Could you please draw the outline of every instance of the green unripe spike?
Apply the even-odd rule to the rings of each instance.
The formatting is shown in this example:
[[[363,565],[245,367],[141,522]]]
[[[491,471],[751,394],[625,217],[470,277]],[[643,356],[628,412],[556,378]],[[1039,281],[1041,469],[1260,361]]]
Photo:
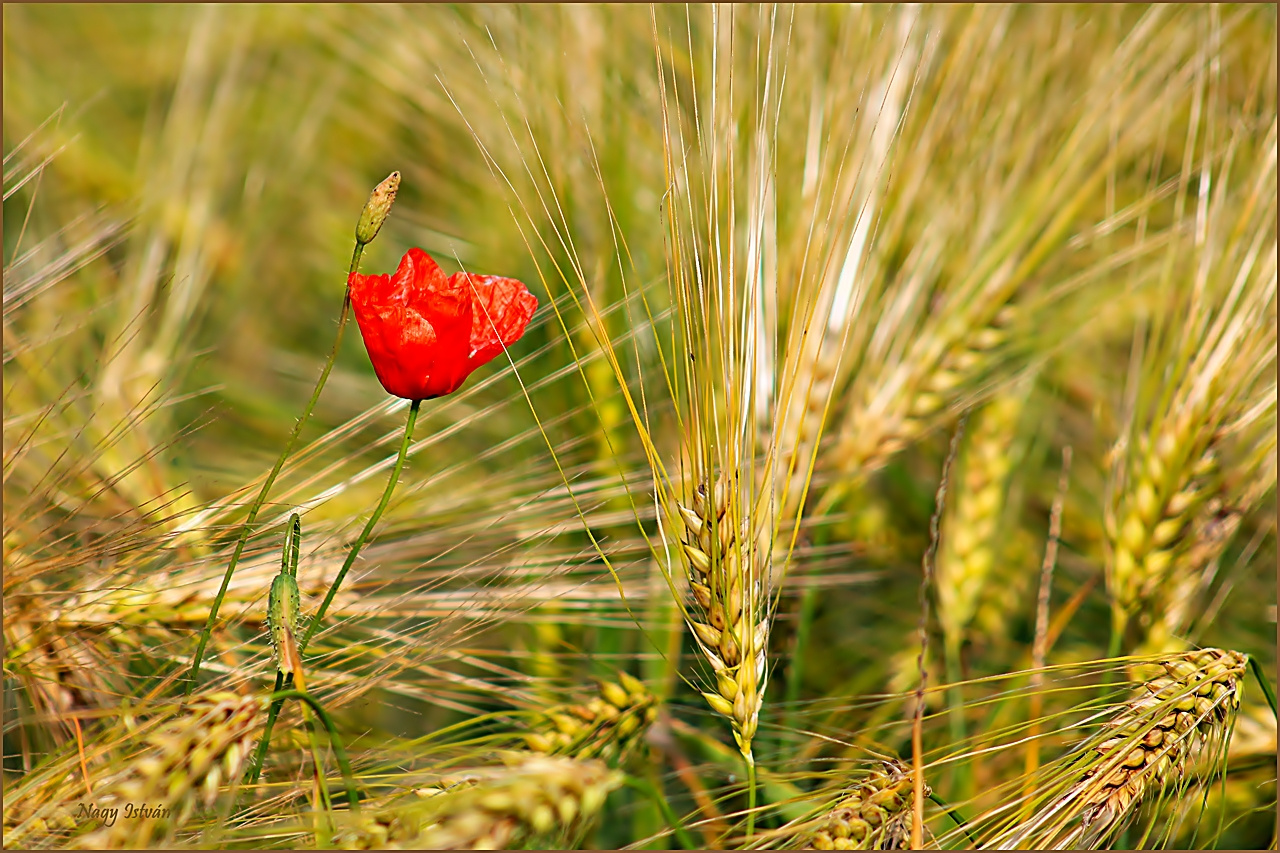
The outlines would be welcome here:
[[[283,673],[297,673],[300,663],[296,639],[300,622],[300,594],[296,579],[300,550],[301,536],[300,519],[297,513],[293,513],[290,518],[282,560],[281,572],[273,579],[268,602],[268,624],[275,653],[278,670]]]
[[[292,575],[281,573],[274,578],[269,595],[268,616],[268,623],[279,669],[283,672],[291,671],[285,664],[292,658],[296,657],[296,640],[300,619],[300,595],[296,580]]]
[[[301,533],[299,516],[296,512],[291,514],[289,525],[286,535],[285,547],[283,551],[281,573],[289,575],[296,578],[300,552]]]

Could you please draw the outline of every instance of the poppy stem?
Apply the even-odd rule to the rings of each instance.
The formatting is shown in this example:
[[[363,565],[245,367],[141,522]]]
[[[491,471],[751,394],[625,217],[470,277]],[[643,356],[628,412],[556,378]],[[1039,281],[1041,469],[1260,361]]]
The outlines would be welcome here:
[[[263,483],[243,525],[229,564],[202,631],[183,695],[189,697],[197,682],[201,664],[219,611],[228,589],[231,578],[242,554],[253,526],[270,490],[279,474],[286,460],[293,450],[304,425],[312,413],[336,360],[350,311],[350,294],[345,294],[335,340],[328,358],[303,414],[297,421],[279,458]],[[357,271],[364,244],[357,241],[349,268],[349,274]]]
[[[327,611],[341,584],[386,508],[399,478],[411,443],[413,429],[421,406],[421,400],[413,400],[410,407],[404,434],[396,461],[380,501],[361,533],[353,545],[314,617],[310,620],[308,628],[299,646],[299,655],[303,653]]]
[[[413,429],[420,409],[421,400],[414,400],[411,404],[404,434],[395,465],[379,503],[349,552],[346,559],[298,646],[298,654],[300,658],[327,611],[342,582],[387,506],[404,464],[411,441]],[[258,781],[275,722],[284,699],[276,699],[271,705],[262,735],[249,770],[246,784],[252,786]],[[292,687],[292,674],[286,679],[277,671],[275,692]]]

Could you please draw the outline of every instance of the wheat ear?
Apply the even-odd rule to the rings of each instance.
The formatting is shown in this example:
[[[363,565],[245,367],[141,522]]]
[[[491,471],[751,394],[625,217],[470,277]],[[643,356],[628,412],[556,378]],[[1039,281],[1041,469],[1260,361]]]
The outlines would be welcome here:
[[[170,721],[146,738],[146,749],[121,777],[108,783],[96,804],[102,809],[119,808],[122,812],[112,826],[105,826],[76,840],[75,846],[82,849],[112,849],[144,847],[160,839],[160,832],[170,836],[190,819],[197,805],[212,807],[224,785],[236,786],[255,738],[266,703],[265,697],[244,697],[228,692],[215,692],[192,699],[181,716]],[[131,820],[123,812],[127,806],[139,811]]]
[[[622,762],[642,739],[657,716],[656,699],[640,681],[624,672],[618,672],[618,682],[604,681],[599,682],[599,696],[582,705],[565,705],[554,707],[543,714],[537,729],[524,735],[527,745],[536,752],[585,759],[599,758],[611,764]]]
[[[480,772],[460,784],[421,789],[413,796],[381,810],[348,817],[352,823],[338,834],[342,844],[349,849],[371,849],[388,846],[409,849],[515,849],[546,846],[572,847],[600,810],[608,794],[622,783],[622,775],[598,761],[581,761],[560,757],[524,754],[512,757],[511,767]]]
[[[1196,217],[1197,233],[1170,245],[1158,294],[1170,301],[1173,320],[1157,317],[1149,333],[1135,337],[1138,358],[1126,432],[1120,436],[1113,453],[1106,522],[1111,549],[1107,582],[1114,600],[1114,644],[1135,615],[1149,631],[1152,613],[1186,612],[1185,602],[1171,609],[1168,590],[1183,598],[1227,542],[1220,530],[1209,530],[1218,511],[1203,512],[1217,500],[1217,508],[1244,513],[1274,482],[1274,469],[1264,463],[1274,458],[1277,250],[1274,237],[1276,224],[1276,125],[1273,119],[1262,154],[1242,181],[1231,179],[1230,165],[1238,139],[1231,139],[1224,152],[1225,164],[1213,175],[1212,150],[1204,150],[1199,187],[1207,202]],[[1165,643],[1186,626],[1167,618],[1156,624],[1156,641]],[[1182,181],[1190,185],[1191,148],[1189,144]],[[1216,182],[1211,196],[1208,192],[1211,174]]]
[[[926,342],[918,345],[918,359],[897,365],[878,385],[864,385],[853,392],[856,404],[849,407],[839,441],[831,450],[837,465],[857,480],[880,468],[895,454],[920,437],[939,422],[948,406],[970,392],[980,378],[998,366],[1017,316],[1014,306],[1005,304],[955,341],[936,340],[931,346]],[[942,351],[935,362],[930,356],[930,348]]]
[[[1018,459],[1016,444],[1012,441],[1027,400],[1025,389],[1015,389],[997,395],[979,411],[958,460],[960,488],[955,491],[944,522],[937,568],[938,615],[950,653],[960,650],[967,630],[977,613],[999,558],[1000,526],[1005,509],[1008,485]]]
[[[881,769],[864,779],[844,795],[816,827],[801,837],[801,849],[838,850],[879,849],[900,849],[908,845],[913,810],[912,797],[913,778],[909,769],[897,761],[886,761]],[[926,796],[930,789],[925,785]]]
[[[756,539],[734,524],[728,510],[728,491],[722,479],[709,493],[704,485],[697,486],[692,507],[678,505],[686,529],[682,547],[690,572],[690,588],[693,605],[687,619],[698,646],[714,671],[715,691],[702,693],[710,706],[731,721],[736,742],[749,761],[767,674],[765,654],[769,628],[758,563],[767,557],[767,551],[756,546]]]
[[[1141,803],[1164,790],[1170,783],[1179,784],[1197,771],[1197,761],[1225,744],[1240,703],[1240,683],[1249,659],[1236,651],[1205,649],[1162,660],[1163,674],[1144,683],[1138,693],[1107,725],[1104,734],[1086,749],[1087,767],[1076,784],[1051,801],[997,849],[1037,848],[1042,849],[1092,848],[1109,840],[1133,819]]]

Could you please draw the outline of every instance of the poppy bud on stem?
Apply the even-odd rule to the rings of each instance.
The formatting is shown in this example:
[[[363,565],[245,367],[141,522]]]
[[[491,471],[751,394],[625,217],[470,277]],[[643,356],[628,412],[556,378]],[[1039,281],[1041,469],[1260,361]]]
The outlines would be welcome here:
[[[183,695],[189,696],[197,682],[201,665],[212,630],[235,569],[242,554],[253,526],[269,492],[289,455],[294,448],[303,426],[312,413],[337,357],[346,323],[350,313],[350,298],[344,288],[344,297],[334,344],[304,412],[296,423],[279,458],[264,481],[243,525],[237,543],[200,637]],[[357,231],[357,238],[347,276],[357,272],[364,245],[373,239],[389,212],[399,185],[399,172],[394,172],[374,190],[362,214]],[[252,776],[256,780],[261,764],[261,750]],[[274,720],[279,708],[275,703],[270,719]],[[281,678],[278,672],[276,685],[279,690]]]
[[[395,200],[400,183],[400,172],[394,171],[373,190],[363,210],[355,231],[357,243],[363,246],[372,242],[387,218]]]
[[[351,307],[350,292],[346,289],[333,346],[307,406],[295,426],[280,457],[261,488],[242,529],[240,537],[201,636],[186,689],[188,694],[195,685],[206,645],[218,611],[253,524],[269,491],[288,456],[292,452],[302,428],[311,415],[336,360]],[[376,237],[394,202],[400,183],[400,174],[396,170],[374,189],[362,212],[356,228],[356,241],[347,277],[357,273],[364,247]],[[250,785],[257,782],[274,722],[279,713],[283,699],[272,702],[263,735],[249,772]],[[284,685],[285,675],[277,670],[274,692],[279,692]],[[329,604],[327,600],[313,622],[312,629]],[[297,648],[299,660],[310,633]],[[291,674],[287,680],[292,687],[293,679]]]
[[[403,468],[422,401],[450,394],[459,388],[470,373],[506,350],[507,346],[521,338],[538,302],[521,281],[499,276],[478,276],[463,272],[446,277],[431,257],[414,247],[405,254],[395,275],[361,275],[355,270],[365,241],[372,240],[387,215],[400,181],[395,172],[373,192],[357,227],[357,240],[342,318],[353,307],[375,372],[387,392],[411,401],[405,431],[396,462],[379,504],[351,548],[317,612],[297,646],[298,665],[294,671],[301,672],[301,656],[314,635],[347,574],[385,510]],[[249,785],[257,783],[280,703],[273,701],[249,775]],[[293,684],[294,676],[277,669],[275,693]]]
[[[333,600],[341,584],[386,508],[403,467],[411,441],[413,429],[421,406],[421,400],[413,400],[410,407],[404,434],[396,461],[381,500],[353,545],[321,604],[301,640],[295,645],[300,669],[301,657]],[[275,722],[284,699],[277,699],[271,706],[249,775],[248,784],[256,785]],[[286,677],[278,668],[274,690],[276,694],[293,686],[294,680],[292,673]]]

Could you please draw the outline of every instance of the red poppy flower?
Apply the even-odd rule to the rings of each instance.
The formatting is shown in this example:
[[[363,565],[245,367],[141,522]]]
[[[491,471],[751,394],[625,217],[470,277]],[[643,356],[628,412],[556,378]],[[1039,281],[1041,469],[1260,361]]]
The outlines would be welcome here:
[[[459,273],[446,277],[431,257],[419,248],[412,248],[404,255],[394,275],[349,275],[348,290],[365,346],[379,380],[388,393],[411,400],[429,399],[452,393],[464,383],[468,375],[520,339],[538,303],[522,282],[509,278]]]

